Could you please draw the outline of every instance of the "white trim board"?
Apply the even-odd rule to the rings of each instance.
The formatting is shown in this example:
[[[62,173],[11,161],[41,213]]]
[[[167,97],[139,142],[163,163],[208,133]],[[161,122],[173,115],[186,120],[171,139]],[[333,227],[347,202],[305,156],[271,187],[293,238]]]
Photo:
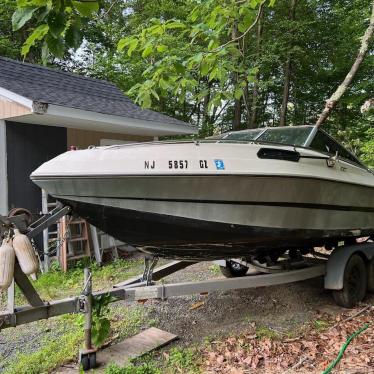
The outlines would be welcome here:
[[[7,150],[6,143],[6,123],[4,120],[0,120],[0,214],[5,215],[8,213],[8,191],[7,168],[7,153],[6,148]]]
[[[150,120],[142,120],[123,116],[103,114],[74,108],[70,108],[51,104],[48,105],[47,115],[84,121],[90,121],[102,124],[106,127],[109,125],[115,126],[119,129],[125,129],[126,127],[130,127],[141,130],[150,130],[157,133],[184,134],[194,134],[198,133],[198,129],[194,126],[190,125],[164,123]]]
[[[10,100],[18,103],[32,110],[32,107],[33,101],[18,94],[12,92],[8,90],[1,87],[0,88],[0,96],[2,96]]]

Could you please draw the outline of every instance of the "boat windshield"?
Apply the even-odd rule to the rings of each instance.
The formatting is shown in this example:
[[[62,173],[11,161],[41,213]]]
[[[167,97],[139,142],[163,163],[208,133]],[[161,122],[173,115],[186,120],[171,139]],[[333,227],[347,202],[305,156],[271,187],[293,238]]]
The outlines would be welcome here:
[[[312,126],[302,126],[298,127],[261,128],[252,130],[247,130],[227,133],[211,137],[206,139],[214,140],[233,141],[243,142],[254,141],[276,143],[298,146],[304,146],[312,130]]]
[[[312,130],[312,127],[281,127],[277,128],[269,128],[259,136],[256,140],[259,141],[266,142],[279,143],[289,145],[300,146],[304,146]]]

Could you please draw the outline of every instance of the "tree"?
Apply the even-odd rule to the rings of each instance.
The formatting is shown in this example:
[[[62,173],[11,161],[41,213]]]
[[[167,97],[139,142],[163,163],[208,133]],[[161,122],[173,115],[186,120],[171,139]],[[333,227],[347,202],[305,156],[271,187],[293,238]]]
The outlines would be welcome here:
[[[331,88],[338,86],[354,60],[366,27],[365,20],[369,18],[372,0],[297,0],[294,20],[289,19],[293,0],[277,0],[273,5],[267,0],[260,9],[261,1],[225,0],[221,2],[192,0],[127,0],[123,2],[100,0],[97,9],[84,17],[75,9],[71,17],[82,23],[77,41],[84,40],[77,56],[65,41],[70,15],[64,18],[65,26],[60,35],[63,43],[59,45],[59,58],[49,58],[48,63],[58,64],[65,69],[112,81],[141,104],[199,126],[201,136],[239,127],[279,126],[283,109],[287,109],[287,125],[295,125],[314,122],[320,107],[330,94]],[[325,126],[329,132],[341,139],[346,145],[360,153],[369,138],[368,131],[373,121],[359,110],[362,104],[371,97],[374,90],[372,75],[374,68],[374,56],[372,48],[362,63],[349,89],[340,100]],[[39,8],[19,31],[25,36],[44,23],[52,22],[49,18],[39,17]],[[46,34],[32,46],[29,53],[39,54],[46,41]],[[285,79],[289,56],[291,69],[287,95],[285,95]],[[19,4],[43,4],[42,0],[19,0]],[[58,13],[63,10],[53,0],[51,10]],[[51,49],[48,55],[56,56]],[[286,97],[287,105],[281,105]]]
[[[349,72],[343,81],[326,103],[325,107],[318,119],[316,123],[316,127],[322,125],[326,120],[340,99],[344,94],[351,83],[357,72],[361,64],[369,49],[369,45],[374,33],[374,0],[372,6],[372,11],[368,26],[362,39],[360,48],[357,56]]]
[[[287,58],[284,68],[284,79],[283,94],[281,108],[280,119],[279,126],[285,126],[286,124],[287,107],[288,105],[290,85],[292,65],[292,59],[291,52],[289,52]],[[289,12],[289,18],[291,25],[295,19],[295,15],[297,0],[291,0]],[[291,28],[291,34],[293,31]]]
[[[63,1],[55,0],[51,1],[45,0],[17,0],[17,7],[12,17],[13,32],[19,30],[27,25],[31,25],[32,31],[27,38],[22,46],[21,53],[24,58],[29,54],[31,48],[38,45],[42,44],[42,56],[45,62],[50,52],[57,57],[63,57],[67,48],[77,48],[81,45],[82,39],[82,30],[89,21],[90,17],[99,11],[99,2],[94,0],[84,1],[67,0]],[[33,21],[36,23],[35,27],[32,25]]]
[[[0,55],[4,57],[10,57],[8,58],[18,59],[21,57],[20,52],[21,47],[23,43],[26,38],[26,33],[24,30],[16,32],[12,32],[12,24],[11,19],[12,15],[16,10],[16,2],[12,0],[3,0],[1,4],[0,11]],[[38,53],[37,51],[30,55],[28,59],[30,61],[38,61]]]

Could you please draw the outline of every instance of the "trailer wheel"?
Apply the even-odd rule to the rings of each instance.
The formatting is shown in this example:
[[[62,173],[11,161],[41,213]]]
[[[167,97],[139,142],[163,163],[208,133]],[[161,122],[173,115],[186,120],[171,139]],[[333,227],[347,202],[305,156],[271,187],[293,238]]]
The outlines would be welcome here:
[[[248,271],[248,267],[245,266],[234,261],[230,260],[226,261],[226,266],[220,266],[221,273],[227,278],[240,277],[245,276]]]
[[[363,259],[358,255],[354,253],[348,261],[344,270],[343,289],[341,290],[334,290],[333,295],[334,299],[338,305],[348,308],[355,306],[359,302],[363,300],[366,294],[367,288],[367,271],[365,263]]]
[[[374,258],[373,258],[368,265],[368,269],[367,267],[368,273],[368,279],[367,288],[368,292],[374,293]]]

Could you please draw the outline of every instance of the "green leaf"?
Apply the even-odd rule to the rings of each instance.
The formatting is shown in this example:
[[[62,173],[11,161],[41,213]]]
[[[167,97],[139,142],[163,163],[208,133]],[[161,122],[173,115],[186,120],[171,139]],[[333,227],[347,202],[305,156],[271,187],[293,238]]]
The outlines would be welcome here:
[[[210,64],[208,63],[207,59],[205,59],[201,62],[200,69],[201,75],[206,76],[209,72],[210,68]]]
[[[49,0],[18,0],[16,1],[18,9],[19,8],[23,8],[31,6],[32,7],[38,7],[45,6],[51,1]]]
[[[31,47],[35,45],[36,41],[40,40],[48,33],[49,29],[49,28],[48,24],[41,24],[43,25],[39,25],[27,39],[23,45],[21,51],[22,56],[24,57],[28,54]]]
[[[98,12],[99,8],[99,5],[97,1],[86,0],[83,0],[79,1],[73,1],[73,5],[82,16],[87,17],[91,16],[94,13]]]
[[[208,45],[208,51],[211,51],[217,48],[218,45],[216,41],[217,40],[211,39]]]
[[[183,75],[185,71],[185,67],[179,62],[175,62],[174,65],[175,70],[177,73],[182,75],[182,73]]]
[[[145,58],[149,56],[152,52],[153,51],[153,47],[152,44],[148,43],[147,43],[142,53],[142,57]]]
[[[158,45],[156,48],[158,52],[162,52],[160,53],[167,51],[168,49],[169,48],[165,45]]]
[[[72,23],[66,31],[65,36],[65,41],[68,47],[70,47],[76,49],[81,45],[83,38],[79,25],[81,23]]]
[[[170,86],[165,79],[161,78],[160,77],[159,83],[159,87],[165,90],[167,90]]]
[[[159,96],[155,90],[153,89],[151,89],[151,92],[154,97],[158,100],[159,100]]]
[[[41,54],[43,64],[46,65],[47,65],[49,54],[49,50],[48,46],[46,42],[43,43],[42,52],[42,56]]]
[[[13,31],[17,31],[18,30],[24,26],[26,22],[30,20],[34,13],[38,8],[39,7],[27,7],[23,8],[19,8],[13,13],[12,18],[12,25]]]
[[[142,107],[145,108],[150,108],[152,104],[151,96],[150,95],[149,91],[145,92],[143,92],[140,97],[140,102]]]
[[[252,0],[250,1],[250,5],[254,10],[260,2],[259,0]]]
[[[121,39],[120,39],[117,45],[117,49],[118,51],[122,51],[125,47],[129,45],[129,44],[132,39],[128,38],[123,38]]]
[[[109,336],[110,330],[110,322],[108,318],[101,317],[99,318],[98,319],[95,315],[93,319],[92,334],[92,341],[95,347],[99,348],[105,341],[108,336]]]
[[[234,95],[235,99],[237,99],[237,100],[241,98],[243,94],[243,91],[241,87],[237,87],[235,90]]]
[[[64,54],[65,48],[64,42],[62,38],[62,37],[55,38],[51,35],[49,35],[46,37],[46,41],[49,49],[52,54],[60,58],[62,58]]]
[[[54,38],[59,38],[64,30],[65,28],[65,24],[66,20],[63,12],[54,12],[54,11],[49,13],[48,20],[49,30],[51,34],[52,34]]]
[[[167,22],[165,25],[167,29],[173,29],[184,28],[186,27],[182,22],[178,21],[170,21],[172,22]]]
[[[138,39],[132,39],[129,44],[128,55],[130,57],[132,53],[136,48],[138,44]]]
[[[213,68],[209,75],[209,81],[211,81],[215,79],[219,74],[219,70],[216,66],[215,68]]]

